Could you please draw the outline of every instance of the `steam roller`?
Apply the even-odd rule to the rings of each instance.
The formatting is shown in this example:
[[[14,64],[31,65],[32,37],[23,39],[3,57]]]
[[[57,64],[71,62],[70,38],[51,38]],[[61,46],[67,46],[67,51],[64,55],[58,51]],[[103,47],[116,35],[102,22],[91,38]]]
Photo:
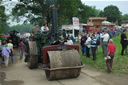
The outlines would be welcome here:
[[[79,50],[79,46],[75,45],[51,45],[43,47],[42,48],[42,52],[40,53],[42,53],[41,57],[38,53],[38,48],[36,47],[38,47],[35,41],[29,41],[27,46],[26,47],[26,55],[28,66],[30,69],[34,69],[38,67],[39,61],[40,60],[44,61],[43,62],[43,69],[45,70],[46,78],[49,80],[56,80],[61,79],[74,78],[78,77],[80,75],[81,69],[83,66],[83,65],[80,59]]]
[[[81,69],[83,66],[83,64],[81,62],[79,53],[77,49],[78,48],[79,48],[78,46],[74,45],[70,46],[72,45],[67,45],[63,46],[55,45],[57,46],[52,46],[44,47],[43,50],[43,58],[45,66],[44,71],[45,69],[46,76],[48,80],[55,80],[62,79],[71,78],[75,78],[79,76],[80,74]],[[57,49],[60,48],[62,49]],[[65,48],[67,49],[64,49]]]
[[[61,33],[57,28],[57,10],[55,6],[51,7],[51,16],[52,14],[51,18],[52,26],[50,31],[45,33],[39,32],[38,32],[32,36],[30,38],[26,44],[25,47],[25,62],[27,62],[30,69],[34,69],[38,67],[38,64],[43,64],[43,67],[45,71],[46,76],[48,80],[56,80],[60,79],[75,78],[79,76],[80,74],[81,69],[83,66],[83,64],[81,62],[79,52],[79,46],[77,45],[65,45],[64,43],[66,40],[61,39],[61,35],[65,32]]]

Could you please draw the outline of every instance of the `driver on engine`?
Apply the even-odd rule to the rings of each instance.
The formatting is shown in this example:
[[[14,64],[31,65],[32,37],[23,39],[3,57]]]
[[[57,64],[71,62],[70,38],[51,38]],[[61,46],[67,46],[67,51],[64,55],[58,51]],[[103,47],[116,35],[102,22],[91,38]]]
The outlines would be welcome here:
[[[50,31],[49,30],[49,29],[47,25],[48,24],[44,24],[41,28],[41,31],[42,33]]]

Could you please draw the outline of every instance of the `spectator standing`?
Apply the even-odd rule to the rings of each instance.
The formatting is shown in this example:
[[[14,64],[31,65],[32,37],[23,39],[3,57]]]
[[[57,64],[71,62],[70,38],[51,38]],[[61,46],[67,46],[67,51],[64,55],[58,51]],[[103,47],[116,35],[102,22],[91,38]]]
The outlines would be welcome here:
[[[103,39],[102,46],[104,58],[105,57],[107,56],[107,48],[109,39],[109,35],[105,29],[104,34],[104,35],[100,37]]]
[[[101,44],[100,37],[100,33],[95,33],[95,37],[97,41],[96,43],[97,45],[97,49],[100,44]]]
[[[83,49],[87,49],[86,48],[84,44],[87,38],[86,39],[86,35],[82,34],[81,35],[81,41],[80,42],[82,50],[82,54],[85,55],[86,53],[87,52]]]
[[[38,31],[39,33],[38,25],[39,24],[35,24],[33,28],[32,29],[32,35],[35,35]]]
[[[8,67],[9,59],[9,57],[11,52],[9,47],[8,46],[7,42],[5,41],[3,42],[2,55],[4,58],[5,67]]]
[[[98,32],[95,32],[95,37],[98,41],[100,38],[100,36]]]
[[[12,40],[9,40],[8,47],[9,47],[11,51],[10,55],[12,63],[14,63],[14,51],[13,47]]]
[[[71,35],[71,39],[73,42],[74,44],[75,42],[75,37],[74,39],[73,35]]]
[[[100,39],[102,47],[103,47],[103,40],[102,36],[104,36],[104,31],[103,31],[101,32],[100,33]]]
[[[86,55],[89,59],[90,58],[90,54],[89,50],[90,52],[91,43],[91,39],[89,34],[87,34],[87,39],[85,43],[86,47]]]
[[[2,44],[1,39],[0,41],[0,47]]]
[[[127,47],[127,39],[128,41],[126,34],[126,29],[124,29],[122,34],[121,35],[121,41],[120,42],[122,46],[121,55],[123,56],[124,55],[124,51]]]
[[[96,54],[97,44],[97,40],[94,34],[93,33],[91,43],[91,47],[93,59],[95,62],[96,58]]]
[[[113,44],[113,40],[111,38],[109,41],[108,49],[107,53],[108,51],[108,56],[106,58],[105,56],[107,69],[108,72],[112,72],[112,67],[114,56],[116,49],[115,45]]]
[[[1,39],[0,42],[0,66],[2,63],[2,48]]]
[[[22,39],[21,38],[19,45],[20,56],[20,60],[22,60],[23,56],[23,54],[25,46]]]
[[[43,24],[43,26],[41,28],[41,32],[48,32],[49,30],[48,26],[46,25],[48,24]]]

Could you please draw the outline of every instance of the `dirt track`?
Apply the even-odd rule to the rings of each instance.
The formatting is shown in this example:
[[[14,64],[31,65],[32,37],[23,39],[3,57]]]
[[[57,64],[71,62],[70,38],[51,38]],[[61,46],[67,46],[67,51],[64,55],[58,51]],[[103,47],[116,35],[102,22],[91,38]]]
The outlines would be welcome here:
[[[4,68],[0,69],[0,72],[5,72],[6,74],[6,78],[3,85],[128,85],[128,80],[127,78],[114,76],[110,74],[99,72],[95,70],[89,68],[85,66],[86,67],[82,69],[81,74],[78,78],[70,79],[60,80],[52,81],[48,81],[46,78],[44,70],[41,68],[40,68],[33,70],[28,69],[27,65],[23,62],[23,59],[22,61],[18,60],[16,64],[10,65],[8,68]]]

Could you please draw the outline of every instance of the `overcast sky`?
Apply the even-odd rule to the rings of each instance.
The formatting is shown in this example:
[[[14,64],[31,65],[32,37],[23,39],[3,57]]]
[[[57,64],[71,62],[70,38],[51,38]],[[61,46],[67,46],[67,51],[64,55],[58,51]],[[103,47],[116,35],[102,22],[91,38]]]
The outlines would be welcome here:
[[[126,14],[127,13],[128,15],[128,0],[80,0],[85,4],[91,6],[96,6],[97,9],[103,10],[104,8],[105,7],[109,5],[113,5],[117,6],[122,13],[122,14]]]

